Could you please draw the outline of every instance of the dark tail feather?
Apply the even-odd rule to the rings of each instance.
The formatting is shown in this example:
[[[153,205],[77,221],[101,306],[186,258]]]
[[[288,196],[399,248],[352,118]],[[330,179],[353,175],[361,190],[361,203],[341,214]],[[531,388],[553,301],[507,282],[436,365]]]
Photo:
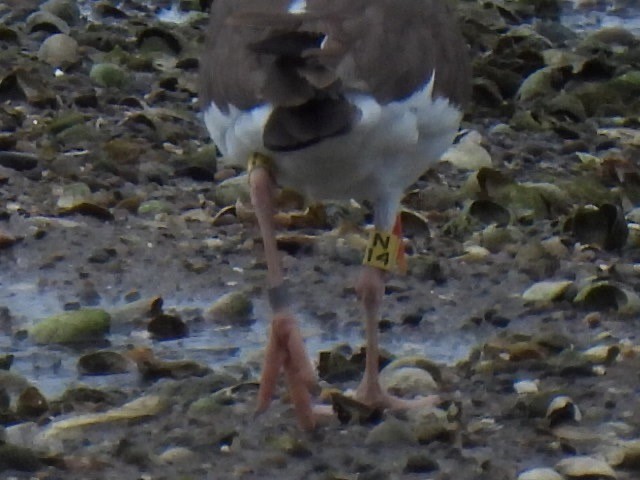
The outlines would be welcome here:
[[[266,148],[275,151],[291,151],[301,149],[320,142],[325,139],[347,133],[351,129],[357,114],[357,110],[345,97],[327,98],[315,98],[301,105],[293,107],[276,107],[268,119],[263,136],[263,141]]]

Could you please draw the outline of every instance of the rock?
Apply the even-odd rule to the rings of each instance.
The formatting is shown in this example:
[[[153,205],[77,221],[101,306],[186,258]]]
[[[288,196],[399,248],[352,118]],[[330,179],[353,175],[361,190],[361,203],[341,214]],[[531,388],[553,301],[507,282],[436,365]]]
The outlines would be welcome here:
[[[18,171],[26,171],[35,168],[38,164],[38,157],[28,153],[12,151],[0,151],[0,166],[12,169]]]
[[[120,391],[107,391],[81,386],[67,388],[59,399],[59,406],[65,411],[83,410],[86,409],[91,411],[104,410],[108,407],[112,407],[124,400],[124,393]]]
[[[420,444],[426,444],[438,440],[450,440],[456,429],[455,424],[451,423],[448,418],[447,414],[444,410],[433,407],[422,407],[413,409],[408,412],[408,417],[410,422],[413,426],[413,431]]]
[[[206,366],[193,361],[187,360],[166,361],[156,358],[152,350],[148,348],[140,347],[128,351],[128,356],[137,364],[139,372],[145,380],[156,380],[160,378],[169,378],[180,379],[194,376],[201,377],[211,372],[210,369]]]
[[[415,367],[405,367],[392,370],[385,373],[385,369],[381,372],[380,381],[382,386],[394,395],[410,397],[421,396],[426,396],[437,391],[438,386],[429,372],[423,369]]]
[[[17,413],[22,417],[32,418],[39,417],[48,411],[49,407],[47,400],[36,387],[30,386],[23,391],[18,398],[17,403]]]
[[[69,24],[61,18],[48,11],[41,10],[33,13],[26,19],[26,27],[29,32],[44,30],[45,31],[69,34],[70,30]]]
[[[8,426],[4,432],[4,438],[0,438],[0,443],[5,442],[21,447],[30,448],[39,448],[40,446],[35,443],[36,438],[41,429],[37,422],[27,421],[10,426]]]
[[[89,76],[91,80],[100,86],[105,87],[124,88],[129,81],[129,76],[122,68],[115,64],[111,63],[99,63],[92,66]]]
[[[162,462],[171,465],[182,464],[186,464],[192,461],[196,460],[196,456],[194,452],[188,448],[182,447],[171,447],[166,450],[159,455],[158,454],[158,459]]]
[[[198,419],[206,418],[210,416],[218,414],[225,404],[219,400],[221,400],[220,396],[216,393],[199,399],[193,402],[189,407],[187,411],[187,415],[189,418]]]
[[[380,421],[382,414],[381,410],[365,404],[334,389],[328,392],[332,405],[332,409],[342,424],[360,424],[362,425]],[[323,396],[328,395],[324,391]]]
[[[29,330],[29,335],[37,344],[47,344],[58,343],[62,344],[90,342],[103,339],[110,329],[110,316],[106,311],[99,309],[92,309],[86,308],[55,315],[42,320]]]
[[[28,380],[20,374],[9,371],[4,370],[0,370],[0,384],[3,390],[12,395],[18,395],[24,391],[31,386]]]
[[[633,440],[625,441],[613,448],[606,454],[607,461],[610,465],[630,469],[637,471],[640,469],[640,440],[636,439]]]
[[[0,229],[0,249],[2,249],[7,248],[12,246],[17,242],[17,238],[7,233]]]
[[[445,273],[438,257],[430,255],[411,255],[408,259],[408,270],[411,275],[421,281],[426,281],[431,280],[440,285],[446,283],[447,277]]]
[[[569,396],[561,395],[553,398],[548,406],[547,411],[545,415],[549,422],[550,426],[555,426],[562,422],[571,421],[580,422],[582,419],[582,415],[578,407]]]
[[[557,463],[555,467],[558,472],[570,479],[590,479],[594,478],[603,479],[617,479],[616,473],[606,462],[592,457],[584,456],[575,456],[564,459]]]
[[[87,184],[79,182],[66,185],[61,189],[59,197],[57,201],[57,207],[62,210],[67,210],[85,202],[91,199],[91,190]]]
[[[162,297],[154,297],[142,298],[125,304],[110,311],[112,319],[112,325],[115,327],[130,327],[126,329],[128,330],[133,327],[146,325],[149,319],[161,314],[164,303]]]
[[[479,244],[487,249],[492,253],[500,253],[513,244],[517,244],[522,242],[522,233],[518,228],[512,227],[501,227],[494,224],[485,227],[482,231],[474,233],[471,239],[473,243]]]
[[[516,393],[520,395],[534,394],[539,392],[538,382],[529,380],[522,380],[520,381],[516,381],[513,386]]]
[[[622,288],[615,284],[607,281],[597,281],[587,285],[580,289],[573,301],[587,308],[600,311],[615,310],[621,314],[626,315],[634,315],[640,311],[640,296],[633,291],[628,289]]]
[[[201,274],[209,270],[212,263],[198,255],[192,258],[185,259],[183,263],[184,267],[189,271],[197,274]]]
[[[252,396],[258,387],[258,384],[249,382],[242,383],[238,383],[238,379],[231,375],[224,373],[212,373],[205,378],[202,384],[206,385],[205,396],[200,396],[199,391],[194,394],[199,396],[189,407],[187,411],[187,416],[192,419],[205,419],[220,412],[220,410],[230,405],[236,404],[241,396],[245,391],[250,391]],[[214,391],[210,395],[206,392]]]
[[[145,469],[151,462],[151,456],[147,442],[138,442],[135,438],[125,437],[119,441],[113,453],[116,458],[128,464],[134,465],[141,469]]]
[[[106,351],[97,351],[81,356],[77,364],[78,372],[82,375],[105,375],[125,373],[129,371],[131,364],[126,357],[116,352]]]
[[[3,355],[0,355],[0,370],[8,370],[10,369],[14,359],[15,358],[13,354],[7,354]]]
[[[140,53],[151,55],[178,55],[182,49],[181,40],[176,35],[176,29],[167,29],[155,26],[143,29],[139,32],[136,43]]]
[[[519,270],[528,275],[534,280],[539,281],[547,280],[548,278],[553,276],[560,266],[558,258],[550,253],[541,242],[533,240],[521,245],[516,254],[515,258],[515,262]],[[530,301],[547,303],[556,298],[553,291],[545,291],[543,283],[541,291],[533,290],[528,294],[541,294],[542,298],[538,300],[533,299],[524,301]],[[546,294],[551,294],[551,298],[547,297]]]
[[[550,468],[533,468],[520,473],[516,480],[563,480],[563,477],[559,473],[554,470]]]
[[[103,207],[94,203],[86,202],[81,202],[74,206],[64,210],[59,213],[66,215],[79,214],[87,216],[91,216],[100,220],[105,221],[110,221],[114,219],[113,215],[108,208]]]
[[[522,299],[526,302],[532,302],[544,304],[547,304],[560,299],[574,282],[570,281],[541,281],[543,282],[538,282],[529,287],[522,295]]]
[[[545,109],[560,120],[567,118],[577,122],[581,122],[585,120],[587,116],[584,106],[577,96],[564,93],[560,93],[559,95],[545,102]]]
[[[0,305],[0,332],[8,336],[12,336],[14,326],[16,320],[10,309],[6,306]]]
[[[477,263],[485,261],[492,253],[486,248],[478,245],[467,245],[464,249],[464,254],[455,258],[468,263]]]
[[[392,417],[391,417],[376,426],[370,431],[365,440],[365,445],[369,446],[378,445],[382,446],[417,445],[418,441],[409,424]]]
[[[342,352],[340,346],[332,350],[319,352],[318,370],[318,374],[320,378],[330,383],[354,380],[358,379],[362,373],[359,365],[355,362],[353,362]]]
[[[269,446],[284,453],[296,458],[306,458],[312,456],[312,452],[304,442],[289,434],[285,433],[270,438],[268,441]]]
[[[161,313],[163,314],[156,315],[148,324],[147,329],[153,338],[157,340],[169,340],[187,337],[189,329],[183,320],[177,316]]]
[[[564,228],[572,231],[577,241],[583,244],[595,245],[606,250],[616,250],[622,248],[626,243],[628,236],[628,227],[621,208],[613,204],[606,203],[597,208],[593,207],[585,207],[578,209],[574,216],[568,220]]]
[[[155,160],[151,161],[143,162],[139,165],[138,170],[139,177],[148,181],[157,183],[164,186],[174,175],[173,169],[169,166]]]
[[[468,208],[468,214],[483,225],[492,225],[505,226],[509,224],[511,220],[511,215],[508,209],[501,205],[490,200],[483,199],[473,201]]]
[[[404,470],[405,473],[414,473],[418,474],[423,473],[428,473],[439,469],[438,462],[425,454],[416,454],[408,457],[406,463]]]
[[[441,368],[439,365],[428,358],[421,356],[407,356],[395,359],[386,365],[382,372],[382,375],[386,375],[395,370],[406,368],[417,368],[428,372],[435,382],[440,382],[442,379],[442,373]]]
[[[44,466],[37,455],[30,448],[21,447],[8,443],[1,442],[0,445],[0,472],[8,470],[13,470],[25,472],[35,472]]]
[[[620,347],[617,345],[596,345],[584,351],[583,354],[588,360],[595,363],[599,363],[609,365],[615,362],[621,351]],[[586,325],[590,325],[590,321],[586,321]]]
[[[117,251],[112,248],[99,248],[92,251],[90,255],[87,257],[87,261],[91,263],[98,264],[105,264],[114,259],[117,255]],[[83,290],[87,290],[90,289],[91,291],[89,295],[83,295],[86,297],[92,297],[99,296],[98,292],[95,290],[95,286],[91,285],[91,286],[85,284]]]
[[[523,81],[518,91],[517,96],[520,101],[526,101],[553,93],[552,80],[554,72],[554,69],[547,67],[541,69],[534,72]]]
[[[590,328],[598,328],[602,324],[603,316],[601,312],[591,312],[585,315],[582,321],[584,324]]]
[[[47,38],[42,44],[38,52],[38,58],[42,61],[54,67],[61,67],[75,63],[78,59],[78,44],[76,40],[65,34],[56,34]]]
[[[100,413],[90,413],[56,421],[50,424],[42,434],[43,440],[57,438],[66,434],[73,436],[77,435],[76,430],[81,428],[109,423],[119,421],[129,421],[157,415],[165,410],[168,406],[167,402],[160,397],[155,395],[148,395],[133,400],[119,407]]]
[[[441,161],[450,163],[459,169],[478,170],[483,167],[492,167],[492,158],[488,151],[481,145],[482,141],[482,136],[477,132],[473,131],[466,134],[459,142],[448,149],[441,158]]]
[[[253,309],[253,305],[251,300],[245,292],[232,292],[222,296],[211,305],[204,315],[207,319],[219,324],[244,326],[254,323],[254,318],[252,317]]]
[[[246,174],[230,178],[222,182],[215,187],[214,198],[215,202],[218,206],[223,207],[234,205],[239,201],[246,203],[250,203],[250,197],[248,180],[248,176]]]
[[[141,215],[155,215],[165,213],[169,214],[173,212],[173,207],[169,203],[162,200],[147,200],[149,201],[144,201],[138,206],[137,213]]]
[[[569,255],[569,251],[567,247],[563,242],[561,237],[557,236],[554,236],[549,238],[542,241],[541,244],[546,254],[558,259],[565,258]]]
[[[175,166],[176,171],[176,175],[189,177],[197,181],[213,181],[217,170],[217,148],[213,145],[208,145],[203,147],[199,150],[191,154],[179,159]]]
[[[599,42],[609,45],[617,45],[631,47],[637,44],[638,40],[634,34],[628,30],[622,27],[615,26],[611,27],[601,28],[590,35],[584,42],[594,41]]]
[[[71,112],[62,112],[48,124],[48,128],[49,132],[55,135],[60,139],[60,134],[75,127],[79,127],[81,130],[81,135],[86,135],[86,131],[84,129],[87,118],[81,113],[73,111]],[[74,186],[77,184],[71,184]]]
[[[43,10],[51,13],[62,19],[70,25],[76,24],[80,18],[80,11],[77,0],[47,0],[39,7]]]

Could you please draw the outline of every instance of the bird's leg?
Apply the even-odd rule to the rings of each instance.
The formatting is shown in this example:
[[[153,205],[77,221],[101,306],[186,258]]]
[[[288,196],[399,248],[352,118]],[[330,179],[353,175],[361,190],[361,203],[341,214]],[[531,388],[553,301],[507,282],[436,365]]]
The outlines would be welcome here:
[[[266,349],[263,368],[258,395],[257,412],[263,412],[269,407],[276,387],[280,371],[284,370],[296,416],[301,427],[305,429],[312,429],[315,424],[313,414],[310,390],[316,386],[317,381],[314,369],[306,352],[302,335],[295,319],[289,310],[287,291],[282,266],[277,248],[273,216],[274,210],[275,185],[267,166],[258,163],[250,169],[249,178],[251,199],[258,221],[262,237],[267,265],[267,281],[269,289],[269,300],[273,313],[269,338]]]
[[[357,291],[364,309],[365,317],[366,354],[364,375],[356,393],[356,397],[368,405],[386,408],[386,395],[379,382],[379,353],[378,316],[385,288],[385,272],[375,267],[364,265],[356,286]]]
[[[356,285],[356,289],[365,313],[366,352],[365,369],[363,378],[356,392],[356,398],[369,406],[385,409],[406,409],[421,406],[432,406],[439,401],[438,396],[430,396],[417,399],[404,399],[391,395],[382,388],[379,379],[379,346],[378,323],[385,287],[385,281],[388,273],[384,267],[384,263],[379,263],[380,267],[368,263],[365,257],[365,264]],[[404,262],[402,243],[398,244],[397,249],[391,247],[389,242],[382,250],[377,250],[373,239],[374,256],[379,255],[382,259],[386,258],[392,266],[397,257],[398,263]],[[402,241],[399,216],[392,234],[399,238],[393,240]],[[382,238],[381,243],[392,236]],[[385,253],[392,256],[384,257]]]

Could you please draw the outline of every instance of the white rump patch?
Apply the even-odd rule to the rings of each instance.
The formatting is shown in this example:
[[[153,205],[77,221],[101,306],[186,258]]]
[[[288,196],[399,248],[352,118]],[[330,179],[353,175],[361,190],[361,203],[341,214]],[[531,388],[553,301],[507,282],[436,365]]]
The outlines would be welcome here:
[[[295,14],[302,14],[306,13],[306,6],[307,8],[306,0],[294,0],[290,5],[288,9],[288,13]]]
[[[277,166],[279,184],[291,187],[314,199],[368,199],[377,201],[400,198],[404,190],[415,181],[431,165],[435,164],[451,145],[462,117],[461,111],[442,97],[433,97],[435,72],[426,84],[407,98],[386,104],[379,104],[373,97],[360,93],[347,93],[347,99],[358,109],[359,117],[348,134],[328,138],[306,148],[289,152],[270,152],[265,149],[262,136],[265,125],[273,109],[271,105],[262,105],[243,111],[231,106],[228,112],[223,112],[212,103],[204,112],[206,126],[223,156],[223,164],[243,166],[252,152],[260,152],[275,158]]]
[[[250,154],[256,152],[269,154],[263,145],[262,134],[267,121],[272,111],[272,107],[268,105],[258,106],[243,112],[231,104],[228,114],[222,111],[212,102],[204,112],[204,121],[212,139],[223,156],[241,162],[246,162]]]

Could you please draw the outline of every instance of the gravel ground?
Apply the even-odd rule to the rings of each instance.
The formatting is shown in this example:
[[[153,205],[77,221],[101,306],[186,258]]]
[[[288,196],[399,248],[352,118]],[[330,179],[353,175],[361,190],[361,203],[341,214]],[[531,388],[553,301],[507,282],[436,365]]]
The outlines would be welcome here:
[[[572,31],[559,24],[553,2],[458,2],[474,62],[474,103],[462,125],[468,132],[448,159],[426,173],[405,198],[409,274],[390,279],[380,325],[387,381],[402,395],[440,393],[441,407],[399,414],[371,412],[334,394],[355,388],[362,371],[362,323],[353,287],[370,212],[366,205],[328,203],[310,211],[298,197],[283,191],[280,241],[298,313],[324,387],[319,403],[332,404],[339,414],[311,434],[298,431],[284,391],[268,412],[256,418],[253,413],[261,355],[269,318],[263,295],[265,268],[241,173],[219,165],[199,118],[196,97],[197,57],[206,19],[199,2],[180,2],[189,15],[181,25],[157,21],[170,2],[59,2],[6,2],[0,6],[0,353],[1,477],[6,478],[72,479],[252,479],[516,479],[523,471],[545,467],[560,473],[528,472],[521,480],[564,478],[638,479],[640,424],[638,405],[638,236],[640,39],[621,28]],[[39,339],[36,326],[63,312],[85,312],[89,307],[109,315],[111,328],[90,341],[72,345]],[[617,2],[618,13],[633,17],[632,6]],[[90,360],[95,351],[110,352],[107,361]]]

